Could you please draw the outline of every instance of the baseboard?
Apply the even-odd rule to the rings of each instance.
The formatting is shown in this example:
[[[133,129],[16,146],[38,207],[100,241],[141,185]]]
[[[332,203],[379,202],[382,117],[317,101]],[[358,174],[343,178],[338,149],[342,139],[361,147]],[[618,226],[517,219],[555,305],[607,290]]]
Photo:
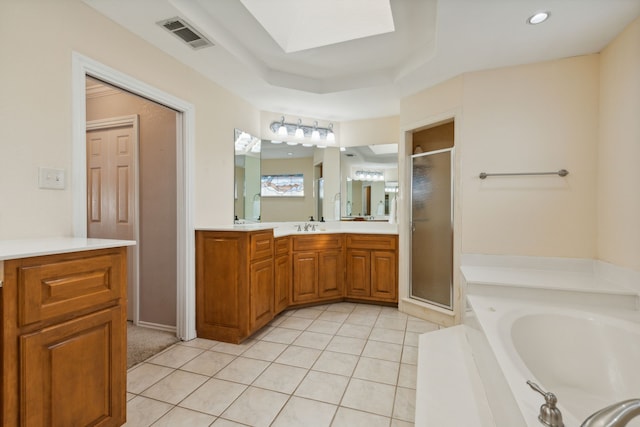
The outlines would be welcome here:
[[[169,332],[176,334],[177,331],[176,326],[172,326],[159,324],[150,322],[140,321],[139,321],[137,326],[138,326]]]

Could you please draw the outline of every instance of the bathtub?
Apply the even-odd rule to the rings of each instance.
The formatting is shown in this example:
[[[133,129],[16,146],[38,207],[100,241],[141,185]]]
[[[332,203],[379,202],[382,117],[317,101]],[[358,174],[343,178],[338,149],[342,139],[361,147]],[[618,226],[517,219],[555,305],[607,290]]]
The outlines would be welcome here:
[[[468,295],[468,308],[464,320],[469,341],[496,427],[541,426],[537,418],[543,398],[526,384],[527,379],[535,382],[545,390],[555,393],[566,427],[579,426],[588,415],[610,404],[629,398],[640,398],[640,311],[573,307],[489,296]],[[628,426],[640,426],[640,419],[634,419]]]

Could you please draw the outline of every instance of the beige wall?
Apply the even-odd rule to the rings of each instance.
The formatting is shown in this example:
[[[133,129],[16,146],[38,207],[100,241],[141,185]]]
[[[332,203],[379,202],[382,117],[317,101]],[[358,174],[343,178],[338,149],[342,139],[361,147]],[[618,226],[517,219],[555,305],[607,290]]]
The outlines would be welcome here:
[[[139,115],[139,155],[138,159],[139,193],[139,241],[138,245],[139,261],[139,321],[168,326],[176,326],[177,271],[176,266],[177,257],[176,153],[176,112],[168,108],[137,96],[121,91],[117,94],[88,98],[86,106],[87,121],[134,114]]]
[[[597,139],[598,97],[598,55],[568,59],[466,74],[404,100],[401,105],[401,122],[404,129],[424,125],[424,120],[430,117],[441,120],[448,116],[456,115],[457,197],[456,206],[462,253],[506,254],[536,256],[595,257],[595,150]],[[571,172],[567,178],[551,177],[477,178],[480,172],[508,172],[551,171],[566,168]]]
[[[640,19],[637,19],[602,52],[601,58],[599,144],[597,154],[598,177],[597,181],[598,251],[598,258],[611,263],[640,271],[640,168],[638,164],[640,157]]]
[[[387,117],[359,120],[340,123],[339,133],[340,137],[340,145],[344,147],[380,144],[398,143],[400,116],[391,116]]]
[[[598,55],[591,55],[568,59],[466,74],[464,78],[462,135],[459,143],[460,168],[458,172],[461,188],[462,253],[472,253],[591,258],[596,256],[595,221],[595,152],[598,130]],[[491,177],[481,181],[478,177],[479,172],[519,172],[556,171],[563,168],[570,172],[569,176]]]
[[[292,159],[274,159],[268,160],[264,158],[261,162],[261,175],[276,174],[293,174],[304,173],[304,197],[262,197],[261,202],[261,218],[263,222],[284,221],[306,221],[312,214],[315,218],[316,213],[314,193],[314,169],[312,157]]]
[[[0,27],[0,50],[5,59],[0,70],[0,77],[4,83],[0,90],[0,111],[2,115],[0,130],[0,190],[3,208],[0,213],[0,238],[67,236],[72,234],[71,156],[72,125],[71,106],[71,55],[73,50],[193,104],[195,108],[195,222],[196,226],[230,224],[233,217],[233,183],[224,177],[234,176],[233,128],[239,128],[258,135],[261,113],[248,103],[115,24],[78,0],[51,1],[37,0],[29,1],[5,0],[0,3],[0,13],[6,23]],[[38,170],[40,166],[66,169],[67,185],[65,190],[39,190],[37,180]]]

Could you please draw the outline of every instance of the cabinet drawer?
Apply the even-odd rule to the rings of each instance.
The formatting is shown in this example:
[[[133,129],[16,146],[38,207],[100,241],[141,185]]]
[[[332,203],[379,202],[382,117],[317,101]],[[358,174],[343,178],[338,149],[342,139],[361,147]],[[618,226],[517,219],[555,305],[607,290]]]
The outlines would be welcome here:
[[[301,236],[299,235],[293,236],[293,250],[296,251],[320,250],[333,249],[341,249],[343,245],[343,234],[312,234]]]
[[[393,250],[397,249],[397,236],[395,235],[358,234],[347,234],[346,241],[347,248],[369,249],[384,250]]]
[[[252,233],[250,236],[250,259],[255,260],[268,257],[273,256],[274,246],[274,241],[273,234],[271,230],[268,231]]]
[[[281,237],[276,239],[275,240],[275,255],[280,255],[287,254],[289,251],[289,245],[290,241],[289,237]]]
[[[58,260],[47,257],[41,261],[37,258],[30,259],[18,268],[18,306],[19,322],[21,326],[62,316],[73,314],[79,311],[123,298],[126,279],[126,267],[125,248],[119,252],[95,254],[88,257],[86,252],[78,254],[77,259],[68,256],[62,257]]]

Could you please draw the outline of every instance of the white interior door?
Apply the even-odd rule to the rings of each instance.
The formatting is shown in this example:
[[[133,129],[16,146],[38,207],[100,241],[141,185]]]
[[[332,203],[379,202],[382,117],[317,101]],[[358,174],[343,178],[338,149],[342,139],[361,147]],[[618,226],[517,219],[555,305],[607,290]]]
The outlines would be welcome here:
[[[87,237],[130,240],[137,240],[137,155],[138,147],[137,116],[87,122]],[[137,249],[131,247],[128,253],[128,293],[127,318],[136,321],[135,310],[137,302],[136,293],[138,281]]]

